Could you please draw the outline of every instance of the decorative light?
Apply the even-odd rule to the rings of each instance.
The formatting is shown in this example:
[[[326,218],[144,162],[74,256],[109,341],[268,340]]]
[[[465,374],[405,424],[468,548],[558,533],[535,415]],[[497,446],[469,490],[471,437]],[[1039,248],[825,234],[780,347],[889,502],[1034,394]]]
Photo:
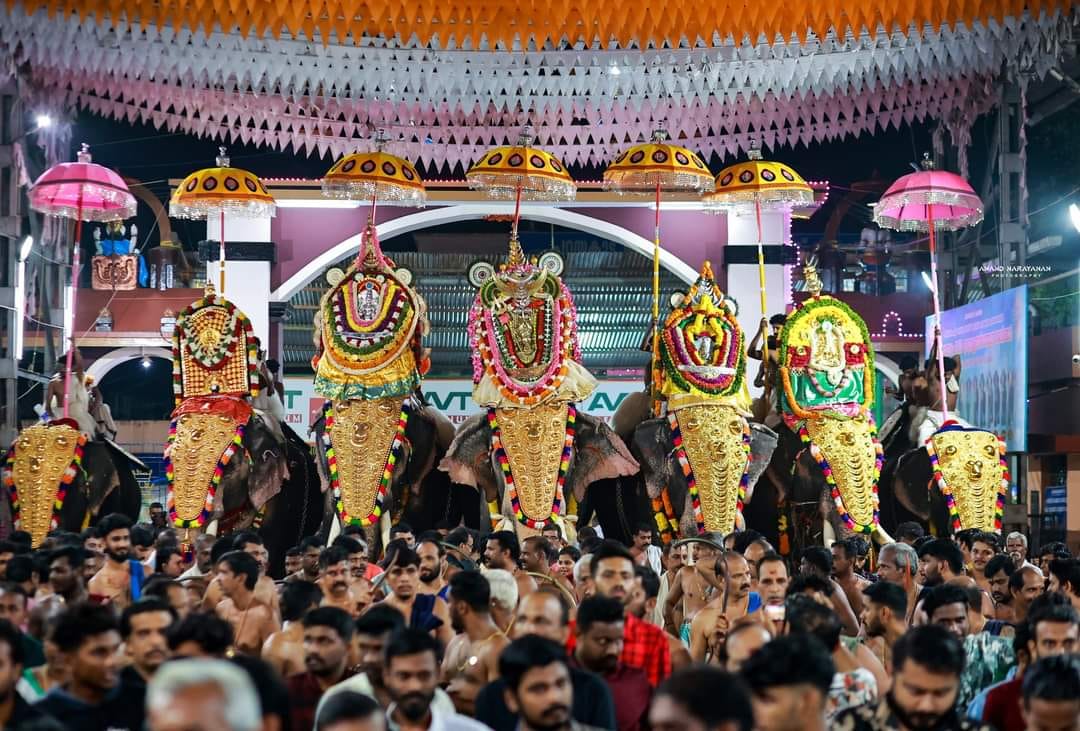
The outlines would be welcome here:
[[[923,333],[909,333],[904,331],[903,321],[899,313],[895,311],[889,311],[883,316],[879,332],[870,334],[872,339],[900,338],[905,339],[919,339],[924,337]],[[894,320],[896,321],[896,334],[889,334],[889,323]]]
[[[622,72],[620,67],[614,62],[612,62],[609,67],[608,72],[613,76],[619,76]]]
[[[74,333],[74,308],[75,292],[73,286],[68,285],[65,287],[64,306],[63,333],[63,342],[68,346],[73,345],[72,341]]]
[[[20,247],[18,260],[21,262],[25,262],[31,252],[33,244],[33,238],[31,235],[27,235],[24,239]]]
[[[1072,224],[1079,234],[1080,232],[1080,206],[1074,203],[1069,205],[1069,214]]]
[[[151,357],[144,355],[141,360],[141,365],[143,369],[149,369],[152,364]]]
[[[934,292],[936,288],[934,282],[926,271],[922,271],[921,274],[922,279],[929,291]]]
[[[54,122],[53,118],[48,113],[41,113],[36,115],[35,119],[35,123],[38,130],[42,130],[51,128]]]

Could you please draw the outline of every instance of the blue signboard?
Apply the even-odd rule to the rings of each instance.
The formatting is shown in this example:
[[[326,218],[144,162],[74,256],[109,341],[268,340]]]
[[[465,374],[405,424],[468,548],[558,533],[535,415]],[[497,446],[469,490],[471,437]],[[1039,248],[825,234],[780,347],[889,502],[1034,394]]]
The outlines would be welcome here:
[[[961,360],[960,392],[957,406],[958,416],[976,427],[992,431],[1005,439],[1008,452],[1026,452],[1027,420],[1028,295],[1025,285],[942,313],[944,354],[951,357],[959,355]],[[926,317],[926,338],[925,353],[929,355],[933,340],[934,316]]]

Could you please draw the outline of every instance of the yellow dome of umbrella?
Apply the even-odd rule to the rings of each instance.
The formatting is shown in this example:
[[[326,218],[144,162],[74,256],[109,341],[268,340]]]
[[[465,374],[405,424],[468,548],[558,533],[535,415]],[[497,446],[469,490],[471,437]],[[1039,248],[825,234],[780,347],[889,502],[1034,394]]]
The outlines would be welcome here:
[[[531,146],[531,135],[526,131],[517,145],[497,147],[488,151],[468,170],[466,176],[471,188],[486,191],[491,198],[514,199],[520,194],[523,199],[548,201],[571,200],[576,196],[576,185],[563,164],[553,155],[542,149]]]
[[[377,148],[370,152],[359,152],[343,157],[324,175],[322,182],[322,192],[329,197],[353,200],[374,199],[386,205],[411,206],[419,207],[426,204],[426,191],[423,180],[414,166],[408,161]]]
[[[620,154],[605,170],[603,176],[605,187],[620,192],[654,192],[659,186],[660,192],[707,192],[713,189],[713,177],[708,167],[697,154],[684,147],[667,142],[665,131],[656,131],[651,142],[637,145]]]
[[[276,215],[276,205],[274,199],[258,176],[248,171],[231,167],[225,148],[220,147],[215,167],[205,168],[189,174],[175,190],[170,199],[169,212],[172,217],[192,219],[207,219],[211,216],[223,212],[233,215],[257,218]]]
[[[276,212],[275,200],[258,176],[245,170],[231,167],[225,147],[220,147],[215,167],[202,169],[187,176],[172,194],[169,208],[170,216],[181,218],[207,220],[209,234],[209,221],[216,213],[219,217],[220,232],[219,271],[221,297],[225,296],[225,215],[253,218],[273,217]]]
[[[715,178],[714,192],[705,194],[702,199],[708,209],[729,209],[757,203],[767,207],[776,205],[787,207],[812,203],[814,199],[814,191],[797,172],[785,163],[763,160],[760,150],[751,147],[747,160],[736,163],[723,169]]]

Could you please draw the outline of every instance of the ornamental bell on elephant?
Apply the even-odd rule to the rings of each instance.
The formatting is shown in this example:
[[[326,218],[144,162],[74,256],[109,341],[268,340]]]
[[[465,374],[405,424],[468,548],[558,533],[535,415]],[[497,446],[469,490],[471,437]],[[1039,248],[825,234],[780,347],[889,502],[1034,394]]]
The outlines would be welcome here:
[[[173,335],[173,386],[176,403],[165,453],[168,484],[167,507],[170,524],[186,531],[185,544],[192,533],[209,529],[213,523],[219,535],[250,528],[270,501],[278,495],[289,474],[285,437],[273,416],[252,404],[259,395],[258,343],[249,320],[238,308],[208,285],[204,296],[179,313]]]
[[[432,470],[437,455],[452,439],[453,427],[445,417],[425,404],[418,388],[431,363],[421,341],[429,329],[425,301],[412,287],[410,271],[395,268],[394,262],[382,252],[373,225],[364,230],[360,255],[345,273],[335,272],[316,318],[315,392],[327,399],[315,427],[320,471],[328,486],[329,515],[344,525],[358,525],[367,529],[372,557],[377,557],[388,540],[391,521],[420,490],[423,478]]]
[[[593,481],[637,474],[638,464],[619,438],[600,420],[578,410],[575,404],[589,396],[598,383],[580,361],[576,311],[572,296],[560,277],[564,262],[555,252],[546,253],[537,261],[526,261],[516,237],[511,238],[509,260],[497,270],[483,261],[472,266],[468,277],[479,290],[469,314],[468,332],[473,364],[473,399],[486,411],[463,422],[440,468],[449,472],[454,482],[473,486],[482,492],[494,525],[516,531],[521,538],[537,534],[553,523],[571,529],[564,521]]]
[[[822,284],[812,263],[804,267],[806,287],[811,296],[790,313],[780,334],[780,409],[784,424],[800,441],[819,468],[833,505],[824,524],[824,541],[856,533],[872,534],[879,542],[889,542],[888,536],[880,526],[877,484],[882,464],[882,450],[870,410],[874,396],[874,359],[869,334],[863,320],[848,306],[836,298],[821,294]]]
[[[708,532],[728,533],[745,527],[741,512],[776,445],[776,434],[763,425],[750,423],[750,398],[745,380],[746,358],[744,334],[736,318],[737,306],[717,285],[709,262],[705,262],[697,279],[686,295],[677,300],[662,325],[659,341],[659,391],[665,415],[640,422],[633,431],[632,450],[641,463],[649,498],[671,505],[681,536],[693,536]]]

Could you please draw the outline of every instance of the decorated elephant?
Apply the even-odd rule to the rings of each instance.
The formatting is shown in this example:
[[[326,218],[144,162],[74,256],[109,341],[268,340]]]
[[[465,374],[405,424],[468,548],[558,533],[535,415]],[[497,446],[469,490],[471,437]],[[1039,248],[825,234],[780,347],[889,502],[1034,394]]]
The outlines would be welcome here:
[[[50,530],[59,529],[77,532],[104,515],[117,512],[137,520],[141,507],[141,490],[132,468],[143,464],[108,440],[91,439],[78,429],[78,422],[73,419],[58,419],[47,423],[36,424],[21,431],[9,451],[3,469],[3,481],[13,529],[30,532],[34,547],[41,545]]]
[[[315,392],[328,399],[316,424],[318,462],[328,508],[322,531],[328,535],[334,524],[364,526],[372,559],[377,559],[388,539],[391,523],[411,501],[423,501],[422,485],[453,438],[453,426],[444,416],[424,403],[419,392],[422,376],[431,365],[421,340],[429,329],[424,301],[411,286],[411,273],[396,266],[381,250],[373,225],[364,229],[360,254],[346,272],[331,270],[331,288],[322,299],[316,321]]]
[[[728,533],[744,526],[742,512],[754,486],[768,464],[776,445],[776,433],[762,425],[749,423],[750,401],[745,381],[746,357],[743,333],[735,317],[736,305],[717,286],[709,261],[704,263],[698,278],[687,294],[678,300],[663,323],[659,339],[658,386],[665,412],[662,417],[643,419],[634,426],[630,449],[641,464],[648,495],[657,508],[656,525],[663,531],[671,518],[684,538],[708,532]],[[651,408],[641,409],[641,398],[625,400],[614,420],[621,435],[633,421],[628,412],[637,411],[640,417],[651,415]]]
[[[639,465],[623,443],[605,423],[578,410],[575,405],[595,390],[596,380],[580,363],[576,313],[570,292],[560,278],[563,260],[553,252],[541,256],[539,263],[526,261],[516,238],[511,237],[509,261],[497,271],[485,261],[471,267],[469,279],[479,289],[469,315],[468,333],[473,360],[473,399],[484,411],[461,424],[441,466],[456,483],[472,486],[481,492],[493,523],[527,538],[551,524],[564,525],[565,516],[575,513],[574,503],[583,499],[592,483],[636,474]]]
[[[1009,481],[1004,442],[995,434],[972,426],[956,415],[960,389],[961,362],[959,356],[944,358],[948,419],[941,409],[940,373],[935,349],[922,370],[912,374],[905,404],[908,413],[889,417],[907,426],[897,430],[882,473],[881,485],[883,518],[888,526],[907,520],[916,520],[930,526],[936,535],[948,535],[960,529],[975,528],[990,532],[1000,532],[1005,499]]]
[[[882,450],[870,410],[874,395],[874,366],[872,345],[864,322],[851,308],[833,297],[821,294],[822,285],[813,264],[806,264],[803,272],[810,297],[789,314],[779,336],[779,404],[783,425],[768,473],[791,507],[797,546],[834,540],[856,534],[868,534],[881,543],[892,541],[880,524],[878,483],[882,462]]]
[[[178,314],[173,336],[173,386],[176,399],[165,456],[168,482],[167,507],[170,525],[185,531],[182,540],[189,545],[194,533],[213,528],[218,535],[250,529],[268,504],[280,493],[283,483],[290,478],[287,447],[282,427],[271,414],[256,408],[252,402],[259,394],[257,342],[247,317],[208,284],[205,296]]]

